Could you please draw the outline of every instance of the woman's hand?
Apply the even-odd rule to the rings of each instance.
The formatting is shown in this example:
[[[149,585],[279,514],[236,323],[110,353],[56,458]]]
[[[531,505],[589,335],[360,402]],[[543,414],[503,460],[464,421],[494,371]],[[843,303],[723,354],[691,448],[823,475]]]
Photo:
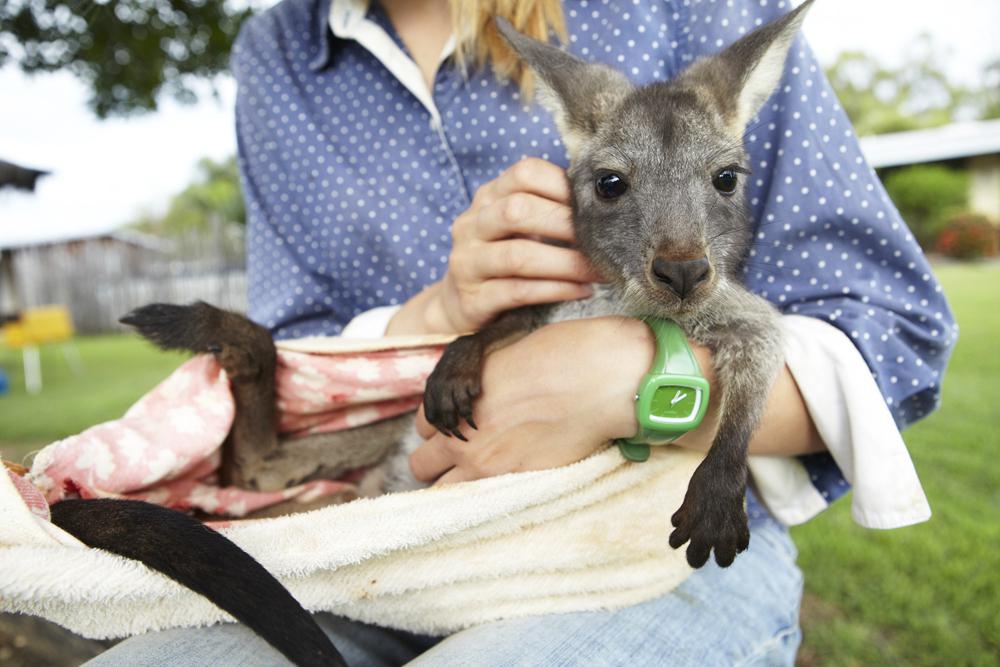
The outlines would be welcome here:
[[[386,334],[446,333],[466,333],[477,330],[500,313],[517,307],[583,298],[591,294],[590,284],[598,279],[582,254],[577,250],[544,243],[548,240],[571,244],[575,241],[571,222],[570,193],[564,170],[553,164],[537,158],[525,158],[478,189],[469,209],[457,218],[452,227],[453,244],[445,277],[408,301],[389,324]]]
[[[422,411],[418,416],[417,429],[427,440],[411,457],[411,469],[418,480],[446,483],[476,479],[510,472],[554,468],[583,459],[614,438],[633,436],[636,430],[633,397],[638,381],[650,366],[655,346],[648,326],[637,320],[621,318],[600,318],[562,322],[547,326],[488,356],[483,369],[483,391],[473,410],[478,430],[463,427],[468,443],[442,435],[425,421]]]

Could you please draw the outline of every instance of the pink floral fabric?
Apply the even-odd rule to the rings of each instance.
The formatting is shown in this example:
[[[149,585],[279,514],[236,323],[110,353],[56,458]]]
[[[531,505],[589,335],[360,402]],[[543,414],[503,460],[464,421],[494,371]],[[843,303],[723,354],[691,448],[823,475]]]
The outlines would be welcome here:
[[[39,490],[27,479],[11,470],[3,471],[7,474],[30,512],[35,516],[45,520],[50,520],[50,513],[48,504],[45,498]]]
[[[212,356],[204,355],[189,360],[130,408],[123,418],[95,426],[82,433],[51,444],[36,455],[29,477],[50,504],[74,494],[83,497],[123,497],[139,499],[179,509],[197,509],[209,514],[236,517],[291,499],[304,502],[331,495],[354,493],[356,472],[336,481],[319,480],[277,492],[257,492],[219,486],[217,476],[221,444],[230,430],[235,408],[226,374]],[[279,431],[287,437],[352,428],[402,414],[419,406],[426,380],[441,354],[442,346],[328,355],[279,350],[276,379]]]

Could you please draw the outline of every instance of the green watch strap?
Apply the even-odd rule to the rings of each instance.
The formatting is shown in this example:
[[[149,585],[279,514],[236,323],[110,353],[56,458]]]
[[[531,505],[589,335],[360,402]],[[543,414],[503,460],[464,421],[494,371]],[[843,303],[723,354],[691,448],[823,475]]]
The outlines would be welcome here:
[[[700,367],[688,342],[687,336],[677,324],[669,319],[652,318],[645,321],[653,332],[657,342],[656,353],[650,371],[662,374],[701,376]]]
[[[629,461],[638,462],[644,462],[649,459],[651,452],[651,448],[649,444],[645,443],[635,443],[619,439],[616,443],[623,457]]]
[[[636,395],[636,414],[639,425],[638,433],[631,438],[615,441],[623,456],[629,460],[639,462],[647,460],[650,455],[650,445],[661,445],[671,443],[700,423],[707,408],[708,398],[708,384],[702,375],[696,358],[683,331],[675,322],[666,319],[650,318],[644,320],[651,329],[656,340],[656,353],[649,372],[643,377]]]

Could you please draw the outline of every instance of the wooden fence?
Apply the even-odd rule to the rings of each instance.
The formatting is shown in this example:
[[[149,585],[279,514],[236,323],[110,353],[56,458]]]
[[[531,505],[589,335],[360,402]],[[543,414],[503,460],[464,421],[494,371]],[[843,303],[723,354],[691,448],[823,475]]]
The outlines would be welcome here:
[[[109,281],[98,289],[94,299],[84,307],[71,306],[75,324],[80,332],[98,332],[118,328],[117,321],[122,315],[140,306],[155,302],[186,304],[200,299],[222,308],[244,312],[247,308],[247,292],[246,273],[241,270],[231,270],[224,272],[193,274],[180,273],[157,278],[146,277],[124,281]]]
[[[177,252],[177,248],[138,243],[113,236],[21,248],[4,252],[4,258],[10,265],[3,275],[12,275],[14,285],[5,290],[7,303],[0,304],[2,311],[9,312],[34,306],[61,304],[68,306],[78,332],[93,333],[120,330],[119,318],[136,307],[154,302],[187,303],[201,299],[218,306],[239,311],[246,311],[246,277],[241,256],[224,253],[194,259]]]

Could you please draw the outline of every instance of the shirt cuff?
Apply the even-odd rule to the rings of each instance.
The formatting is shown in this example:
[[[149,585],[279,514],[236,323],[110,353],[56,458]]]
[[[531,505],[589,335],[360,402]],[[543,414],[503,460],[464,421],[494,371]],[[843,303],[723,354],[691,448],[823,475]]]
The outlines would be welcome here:
[[[797,384],[813,422],[846,481],[853,485],[852,514],[855,521],[864,527],[888,529],[926,521],[932,513],[900,433],[869,369],[859,351],[839,329],[819,319],[787,314],[783,319],[785,361]],[[814,485],[815,478],[798,458],[750,457],[750,469],[759,497],[777,519],[788,526],[803,523],[825,509],[837,493]]]
[[[375,308],[364,312],[353,318],[343,329],[340,336],[344,338],[359,339],[371,339],[384,337],[388,326],[391,320],[402,306],[385,306]]]

